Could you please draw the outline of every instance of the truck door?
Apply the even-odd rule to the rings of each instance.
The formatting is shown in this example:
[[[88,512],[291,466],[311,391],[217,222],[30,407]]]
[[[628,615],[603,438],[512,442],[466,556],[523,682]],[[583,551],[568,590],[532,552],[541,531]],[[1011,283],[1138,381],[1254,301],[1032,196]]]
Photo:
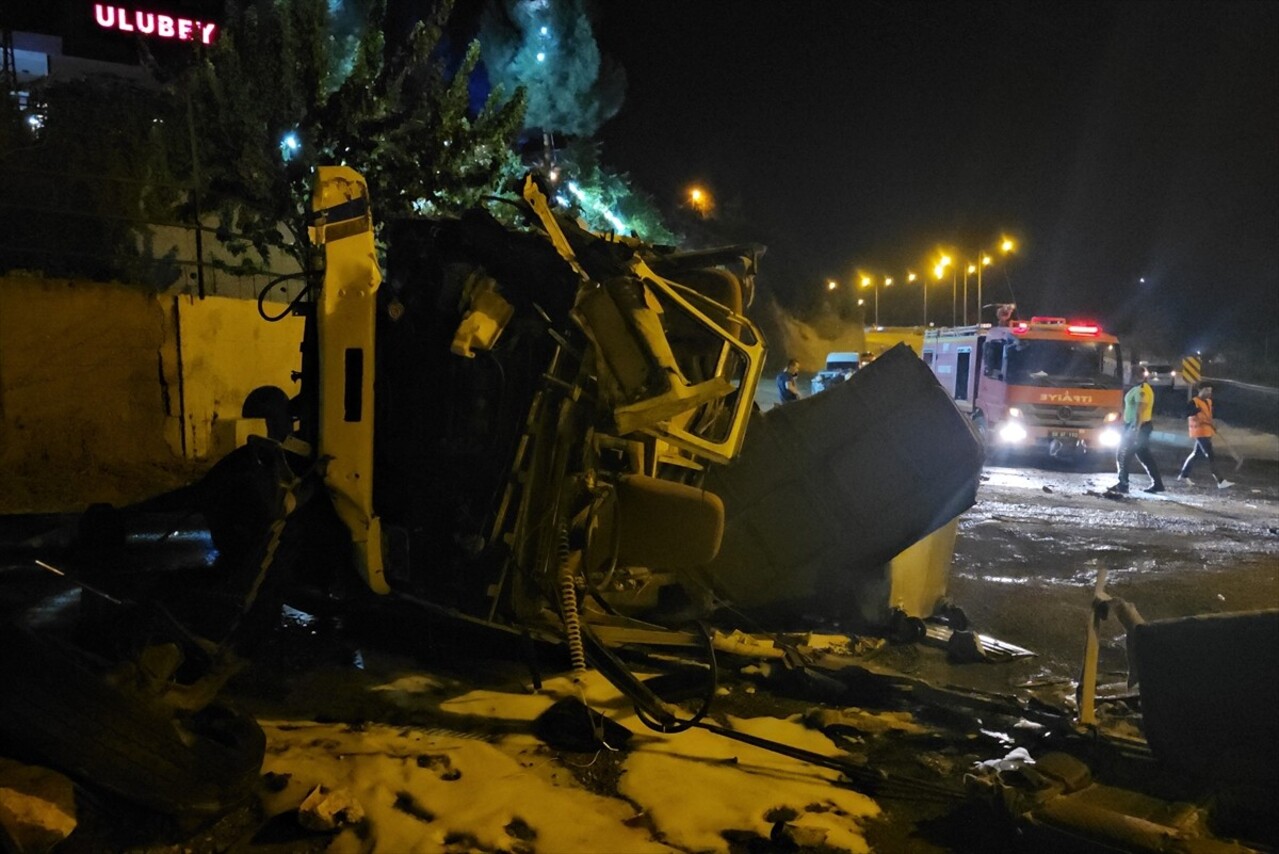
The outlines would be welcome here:
[[[956,371],[954,391],[954,399],[967,401],[969,397],[969,388],[970,366],[972,347],[959,347],[957,351]]]

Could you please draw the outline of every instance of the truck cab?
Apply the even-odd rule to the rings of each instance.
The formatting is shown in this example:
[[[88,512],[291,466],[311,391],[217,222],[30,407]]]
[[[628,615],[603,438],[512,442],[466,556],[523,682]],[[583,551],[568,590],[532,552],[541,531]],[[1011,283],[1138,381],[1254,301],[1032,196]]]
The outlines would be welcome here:
[[[923,358],[963,412],[968,413],[993,450],[1039,449],[1057,458],[1077,457],[1092,451],[1115,448],[1120,442],[1123,384],[1122,353],[1118,339],[1095,323],[1036,315],[1028,321],[1010,320],[1004,324],[930,330],[925,336]]]

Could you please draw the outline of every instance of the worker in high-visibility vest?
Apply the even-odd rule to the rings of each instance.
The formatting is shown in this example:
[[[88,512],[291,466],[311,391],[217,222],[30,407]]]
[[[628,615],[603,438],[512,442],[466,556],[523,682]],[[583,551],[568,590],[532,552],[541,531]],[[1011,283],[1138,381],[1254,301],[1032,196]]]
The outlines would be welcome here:
[[[1216,433],[1213,415],[1213,387],[1210,383],[1204,382],[1199,384],[1198,388],[1187,407],[1189,437],[1194,440],[1194,445],[1190,454],[1183,463],[1177,481],[1188,482],[1190,471],[1197,458],[1203,455],[1207,460],[1212,474],[1219,488],[1226,488],[1234,484],[1221,476],[1216,466],[1212,440]]]
[[[1151,485],[1142,491],[1149,493],[1158,493],[1166,491],[1157,464],[1149,446],[1153,425],[1154,390],[1144,376],[1140,382],[1127,392],[1124,398],[1123,420],[1125,428],[1116,456],[1119,482],[1107,490],[1112,493],[1127,494],[1129,490],[1129,470],[1133,456],[1138,459],[1151,479]]]

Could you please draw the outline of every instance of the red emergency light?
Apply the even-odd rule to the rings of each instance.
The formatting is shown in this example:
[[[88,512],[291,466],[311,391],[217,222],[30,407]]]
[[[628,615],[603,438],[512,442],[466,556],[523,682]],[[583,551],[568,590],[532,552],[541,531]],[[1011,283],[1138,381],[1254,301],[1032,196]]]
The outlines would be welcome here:
[[[1068,334],[1077,336],[1094,337],[1098,336],[1101,331],[1100,325],[1093,323],[1086,323],[1076,322],[1067,326],[1067,330]]]
[[[1030,326],[1028,322],[1024,321],[1017,321],[1011,325],[1010,329],[1013,334],[1024,334],[1029,331]]]

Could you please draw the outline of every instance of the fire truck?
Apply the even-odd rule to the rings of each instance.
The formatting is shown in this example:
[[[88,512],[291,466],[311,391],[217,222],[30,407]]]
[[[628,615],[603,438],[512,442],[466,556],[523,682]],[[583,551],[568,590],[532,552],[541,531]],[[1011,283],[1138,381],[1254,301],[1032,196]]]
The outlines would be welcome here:
[[[1091,451],[1116,448],[1122,432],[1123,361],[1119,340],[1092,321],[1075,321],[1060,317],[1034,316],[1028,321],[1014,319],[1002,312],[999,323],[926,331],[921,355],[960,409],[968,414],[991,451],[1023,449],[1044,451],[1056,458],[1077,458]]]

